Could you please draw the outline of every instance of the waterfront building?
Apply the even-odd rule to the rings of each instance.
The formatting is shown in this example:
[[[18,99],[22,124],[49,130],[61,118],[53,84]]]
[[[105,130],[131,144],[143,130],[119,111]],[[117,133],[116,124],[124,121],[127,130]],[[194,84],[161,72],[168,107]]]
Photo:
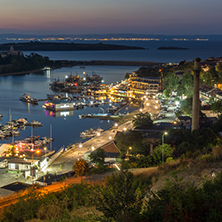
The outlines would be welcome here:
[[[130,90],[135,91],[135,93],[139,93],[144,94],[146,92],[153,93],[157,93],[160,89],[160,78],[156,77],[139,77],[135,72],[129,75],[128,83],[130,88]]]

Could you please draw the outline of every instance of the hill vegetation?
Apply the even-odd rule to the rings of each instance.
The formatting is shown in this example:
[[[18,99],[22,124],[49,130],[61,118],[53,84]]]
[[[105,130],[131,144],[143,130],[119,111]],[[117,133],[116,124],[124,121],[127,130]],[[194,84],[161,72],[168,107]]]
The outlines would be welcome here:
[[[110,44],[105,44],[101,43],[97,44],[89,44],[69,43],[65,43],[45,42],[35,42],[16,43],[12,43],[0,44],[0,50],[7,50],[12,46],[13,46],[15,50],[26,51],[78,51],[87,50],[85,51],[94,50],[122,50],[143,49],[145,48],[133,46],[129,46]]]

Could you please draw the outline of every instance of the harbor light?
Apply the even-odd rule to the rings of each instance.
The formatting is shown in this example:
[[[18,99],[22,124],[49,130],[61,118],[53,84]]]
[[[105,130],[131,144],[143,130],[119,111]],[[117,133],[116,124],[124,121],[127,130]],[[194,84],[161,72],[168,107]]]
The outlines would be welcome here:
[[[157,106],[155,106],[155,109],[157,109]]]
[[[100,136],[100,133],[98,131],[97,136]]]
[[[92,151],[96,150],[95,149],[93,145],[92,147]]]
[[[148,106],[149,106],[149,103],[145,104]]]
[[[112,138],[110,135],[109,137],[110,141]]]
[[[125,131],[128,129],[126,128],[122,129]]]
[[[141,107],[140,112],[142,112],[142,108]]]
[[[118,123],[113,124],[116,126],[114,127],[118,127]]]
[[[82,144],[79,144],[79,148],[82,148]]]
[[[158,100],[156,100],[156,103],[158,103]]]

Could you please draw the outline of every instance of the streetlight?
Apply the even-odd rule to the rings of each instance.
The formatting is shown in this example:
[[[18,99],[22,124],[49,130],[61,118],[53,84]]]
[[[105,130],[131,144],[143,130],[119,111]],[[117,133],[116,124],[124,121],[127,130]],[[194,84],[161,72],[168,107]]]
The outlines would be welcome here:
[[[113,165],[115,165],[117,169],[121,172],[125,179],[125,195],[127,195],[127,177],[124,172],[120,169],[118,165],[116,163]]]
[[[32,176],[32,185],[33,185],[33,170],[34,170],[33,168],[35,167],[33,166],[33,156],[34,156],[34,153],[36,153],[36,154],[40,154],[41,152],[40,150],[36,150],[35,152],[33,149],[30,150],[32,151],[32,169],[31,169],[31,173],[32,173],[31,177]],[[34,151],[34,152],[33,151]]]
[[[164,162],[164,135],[167,135],[169,133],[165,132],[164,132],[162,136],[162,165]]]

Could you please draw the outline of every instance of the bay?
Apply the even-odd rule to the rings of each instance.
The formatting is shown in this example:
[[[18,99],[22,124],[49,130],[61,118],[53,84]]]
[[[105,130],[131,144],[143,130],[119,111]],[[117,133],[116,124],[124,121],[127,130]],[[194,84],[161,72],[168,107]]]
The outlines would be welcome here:
[[[50,125],[52,125],[52,135],[55,140],[53,142],[53,149],[58,150],[60,147],[75,143],[80,143],[84,141],[80,136],[80,133],[85,130],[91,128],[95,129],[99,127],[105,130],[109,129],[114,123],[111,121],[102,121],[98,119],[79,119],[80,114],[97,113],[102,112],[99,107],[87,108],[80,110],[76,110],[73,112],[68,112],[56,113],[56,116],[42,108],[44,101],[39,102],[39,105],[35,105],[27,104],[19,100],[20,96],[26,93],[30,93],[30,96],[39,99],[45,99],[47,94],[51,94],[52,92],[49,87],[49,84],[56,79],[64,80],[66,75],[73,74],[73,75],[77,74],[83,77],[83,71],[90,75],[94,72],[104,78],[106,84],[113,82],[121,81],[127,72],[131,72],[136,70],[140,67],[114,66],[88,66],[83,69],[79,67],[67,67],[50,71],[45,71],[41,73],[32,73],[24,75],[14,76],[8,76],[0,77],[0,113],[2,113],[3,117],[0,123],[4,124],[10,120],[9,110],[11,110],[12,119],[27,118],[28,121],[37,120],[43,123],[43,127],[35,128],[33,130],[33,135],[43,137],[45,136],[50,137]],[[17,140],[26,139],[24,138],[31,136],[31,127],[26,127],[25,131],[20,131],[20,136],[13,139]],[[0,143],[12,143],[12,138],[0,141]],[[108,104],[101,107],[105,110],[110,106]]]
[[[49,84],[55,79],[64,80],[66,75],[73,74],[83,75],[83,71],[89,74],[95,73],[103,77],[106,84],[122,80],[127,72],[137,71],[139,67],[133,66],[86,66],[84,70],[78,66],[74,67],[69,67],[53,70],[49,73],[48,72],[40,73],[32,73],[25,75],[0,77],[0,112],[4,115],[0,123],[4,124],[10,119],[9,114],[9,109],[11,109],[12,119],[16,119],[24,117],[30,122],[33,120],[37,120],[43,123],[43,127],[33,129],[33,135],[45,136],[50,137],[50,125],[52,125],[52,133],[54,140],[53,145],[53,149],[57,150],[62,146],[66,146],[72,143],[84,142],[80,137],[81,132],[92,127],[95,128],[100,127],[105,130],[110,128],[114,123],[106,121],[101,121],[97,119],[79,119],[79,114],[97,113],[101,111],[98,107],[88,108],[81,110],[75,110],[73,114],[69,116],[64,113],[62,116],[52,116],[42,108],[43,102],[39,102],[38,106],[29,105],[19,101],[19,97],[25,93],[30,93],[31,97],[35,97],[38,99],[42,99],[46,98],[46,94],[52,93],[49,88]],[[57,52],[53,51],[35,52],[41,55],[46,56],[53,60],[75,60],[80,61],[103,60],[126,61],[143,61],[166,62],[179,62],[183,60],[192,61],[196,56],[202,59],[206,59],[212,56],[217,57],[221,57],[222,47],[222,41],[114,41],[107,41],[103,43],[131,45],[136,46],[141,46],[150,49],[144,50],[101,51],[61,51]],[[189,50],[156,50],[162,46],[169,46],[189,48]],[[25,131],[21,131],[20,136],[14,140],[23,139],[31,135],[31,130],[28,126]],[[0,141],[0,143],[12,142],[11,138]],[[109,106],[105,105],[104,110]],[[29,54],[32,52],[23,52]]]

